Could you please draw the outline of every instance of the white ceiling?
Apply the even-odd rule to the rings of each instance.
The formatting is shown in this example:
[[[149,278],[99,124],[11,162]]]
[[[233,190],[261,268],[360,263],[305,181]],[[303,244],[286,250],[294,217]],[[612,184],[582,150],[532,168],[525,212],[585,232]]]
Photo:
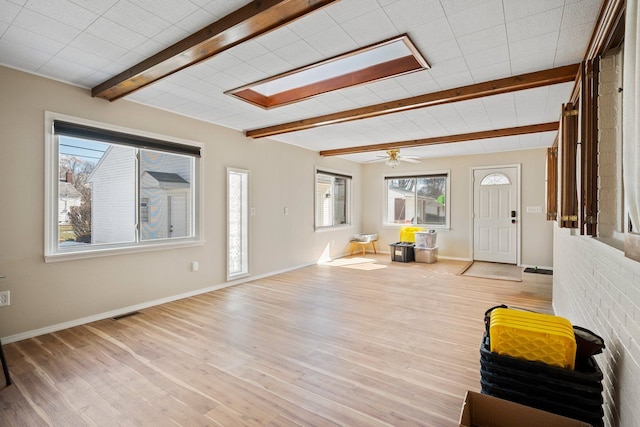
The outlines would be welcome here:
[[[417,95],[580,62],[588,44],[602,0],[341,0],[289,25],[245,43],[129,95],[127,99],[238,130],[247,130]],[[0,0],[0,64],[87,88],[91,88],[250,2],[243,0]],[[573,83],[562,84],[279,135],[271,138],[315,150],[320,150],[399,141],[557,121],[562,103],[568,100]],[[223,94],[227,90],[403,34],[407,33],[432,67],[427,70],[335,92],[267,111]],[[551,146],[556,131],[537,134],[406,149],[401,152],[423,158],[502,151]],[[375,159],[379,152],[342,156],[358,162]]]

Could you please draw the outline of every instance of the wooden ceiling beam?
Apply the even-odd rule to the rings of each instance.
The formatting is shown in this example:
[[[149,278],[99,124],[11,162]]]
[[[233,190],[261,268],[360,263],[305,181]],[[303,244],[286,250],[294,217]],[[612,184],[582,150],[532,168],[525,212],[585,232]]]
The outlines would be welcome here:
[[[272,136],[289,132],[304,130],[328,125],[369,118],[416,109],[479,98],[550,85],[574,81],[578,72],[579,63],[485,82],[441,91],[354,109],[257,129],[245,131],[247,137],[258,138]]]
[[[91,95],[113,101],[176,72],[209,58],[241,43],[283,26],[316,10],[340,0],[255,0],[248,4],[180,41],[93,88]]]
[[[538,124],[469,133],[428,138],[370,145],[320,151],[320,156],[334,156],[394,149],[418,147],[431,145],[469,141],[494,138],[520,135],[544,132],[557,131],[559,127],[559,122],[550,122],[548,123]]]

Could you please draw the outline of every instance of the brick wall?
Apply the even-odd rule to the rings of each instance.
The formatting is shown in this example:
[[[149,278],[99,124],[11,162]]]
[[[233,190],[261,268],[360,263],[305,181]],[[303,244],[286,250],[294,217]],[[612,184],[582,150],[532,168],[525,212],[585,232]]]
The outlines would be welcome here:
[[[573,324],[583,326],[602,336],[607,347],[603,354],[595,357],[604,374],[605,418],[608,426],[635,427],[640,419],[640,263],[625,258],[622,252],[607,244],[592,238],[572,234],[570,230],[556,228],[554,235],[554,261],[553,306],[556,314],[568,318]]]
[[[605,422],[607,426],[636,427],[640,418],[640,263],[625,258],[623,252],[616,248],[615,241],[622,229],[622,205],[620,168],[621,108],[618,90],[622,65],[620,52],[602,59],[601,66],[599,108],[599,235],[606,238],[602,240],[576,235],[574,230],[554,228],[554,260],[553,305],[556,314],[566,317],[574,324],[586,327],[603,337],[607,348],[603,354],[595,357],[604,375]]]

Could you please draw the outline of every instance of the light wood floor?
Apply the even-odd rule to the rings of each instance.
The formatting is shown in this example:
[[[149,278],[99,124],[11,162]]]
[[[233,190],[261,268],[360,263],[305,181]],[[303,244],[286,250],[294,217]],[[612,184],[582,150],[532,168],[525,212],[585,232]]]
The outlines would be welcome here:
[[[138,315],[116,320],[104,320],[4,346],[14,385],[0,389],[0,426],[82,426],[86,425],[125,426],[242,426],[321,426],[328,425],[373,426],[389,425],[456,426],[465,390],[479,390],[479,348],[483,330],[483,312],[498,303],[551,312],[551,277],[537,274],[523,274],[523,282],[499,281],[456,275],[466,263],[440,260],[437,264],[391,263],[388,255],[343,258],[330,265],[314,266],[141,311]]]

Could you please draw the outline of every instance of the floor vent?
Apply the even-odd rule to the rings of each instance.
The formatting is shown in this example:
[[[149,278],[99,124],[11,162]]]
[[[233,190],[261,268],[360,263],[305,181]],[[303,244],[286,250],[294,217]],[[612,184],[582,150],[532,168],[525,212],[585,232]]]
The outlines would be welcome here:
[[[121,319],[141,314],[139,311],[134,311],[132,312],[123,314],[118,316],[112,317],[112,320],[121,320]]]

